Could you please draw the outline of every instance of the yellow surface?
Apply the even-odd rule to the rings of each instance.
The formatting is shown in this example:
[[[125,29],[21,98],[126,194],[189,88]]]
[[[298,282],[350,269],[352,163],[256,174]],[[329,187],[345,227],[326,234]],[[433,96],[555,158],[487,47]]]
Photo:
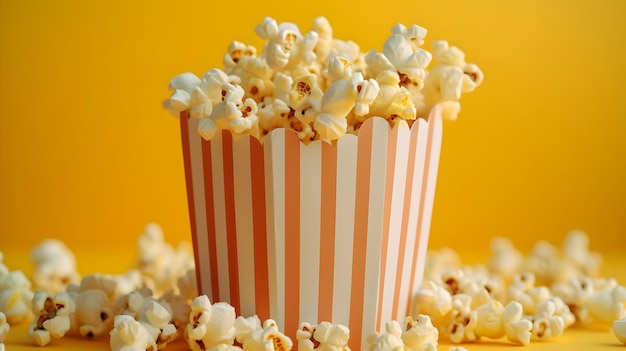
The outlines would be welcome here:
[[[418,24],[429,29],[426,49],[434,39],[446,39],[465,50],[468,61],[481,65],[486,77],[482,88],[463,97],[460,120],[445,123],[443,152],[431,236],[432,247],[484,248],[493,235],[509,236],[522,250],[541,237],[558,244],[570,229],[579,228],[593,236],[592,247],[614,251],[626,245],[626,105],[623,101],[623,85],[626,80],[626,2],[621,0],[575,1],[516,0],[448,1],[315,1],[300,3],[285,0],[269,1],[78,1],[2,0],[0,10],[0,251],[30,247],[45,237],[61,238],[74,250],[97,247],[117,249],[134,245],[133,238],[149,220],[162,224],[168,241],[176,242],[190,238],[178,122],[161,109],[161,102],[168,97],[167,84],[172,76],[187,71],[200,75],[212,67],[222,67],[221,59],[231,41],[239,40],[262,49],[253,29],[267,14],[281,21],[295,21],[304,32],[309,30],[314,16],[325,15],[333,25],[336,38],[356,40],[364,51],[380,49],[393,24]]]
[[[621,345],[610,330],[608,325],[595,325],[585,329],[576,326],[568,328],[561,337],[545,341],[533,341],[530,345],[523,347],[523,351],[554,350],[570,350],[574,351],[599,350],[614,350]],[[80,271],[83,275],[95,272],[110,273],[120,273],[125,271],[133,265],[134,251],[116,252],[115,259],[111,259],[111,253],[100,251],[83,251],[76,253]],[[59,340],[54,340],[44,349],[57,350],[110,350],[107,335],[99,339],[91,340],[74,336],[67,336]],[[5,344],[7,351],[43,350],[30,340],[27,334],[28,325],[24,324],[12,327]],[[615,277],[623,286],[626,281],[626,272],[623,268],[626,263],[626,258],[621,255],[604,255],[604,262],[600,273],[601,277]],[[32,268],[28,260],[28,251],[12,251],[5,256],[5,264],[12,269],[19,269],[29,276],[32,272]],[[484,339],[480,343],[462,344],[471,351],[517,348],[520,347],[513,344],[504,339],[496,340]],[[466,252],[461,262],[470,264],[487,262],[488,253]],[[190,350],[182,338],[167,347],[168,351]],[[453,344],[441,339],[438,350],[448,350]]]

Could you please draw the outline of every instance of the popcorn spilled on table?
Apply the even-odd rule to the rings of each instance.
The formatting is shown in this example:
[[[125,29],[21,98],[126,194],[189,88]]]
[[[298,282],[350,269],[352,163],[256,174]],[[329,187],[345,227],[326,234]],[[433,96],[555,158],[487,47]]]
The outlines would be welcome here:
[[[54,266],[45,267],[52,273],[37,286],[28,279],[22,281],[13,277],[24,277],[20,270],[11,270],[0,262],[0,351],[12,325],[31,323],[27,331],[36,345],[62,344],[62,338],[108,339],[112,350],[147,350],[166,349],[167,345],[179,339],[184,339],[192,350],[289,350],[297,346],[299,350],[329,349],[346,351],[351,332],[347,326],[323,321],[317,324],[301,321],[294,340],[280,331],[281,327],[272,319],[261,321],[257,315],[245,316],[237,315],[233,306],[224,302],[211,302],[206,295],[197,295],[194,269],[187,264],[193,257],[189,250],[178,251],[163,239],[159,226],[151,222],[137,240],[137,265],[122,275],[92,274],[82,277],[79,284],[70,283],[63,291],[43,290],[58,286],[55,282]],[[565,238],[561,248],[540,240],[526,256],[517,250],[509,239],[498,236],[492,239],[491,254],[483,264],[466,265],[462,263],[457,253],[449,248],[429,251],[423,284],[415,298],[415,311],[404,319],[387,321],[383,329],[368,335],[364,350],[435,350],[440,340],[446,340],[454,344],[449,350],[465,350],[464,346],[490,339],[497,340],[505,339],[513,344],[526,345],[535,341],[560,338],[572,325],[581,328],[603,325],[612,330],[619,342],[626,343],[626,288],[613,279],[599,277],[602,255],[588,250],[588,236],[582,231],[572,231]],[[164,261],[173,263],[170,270],[157,291],[153,271]],[[28,309],[15,308],[24,304],[23,299],[8,299],[4,296],[24,296],[33,296]],[[65,248],[66,260],[73,261],[73,252]],[[549,273],[544,272],[547,266],[559,266]],[[41,246],[36,246],[32,252],[40,252]]]

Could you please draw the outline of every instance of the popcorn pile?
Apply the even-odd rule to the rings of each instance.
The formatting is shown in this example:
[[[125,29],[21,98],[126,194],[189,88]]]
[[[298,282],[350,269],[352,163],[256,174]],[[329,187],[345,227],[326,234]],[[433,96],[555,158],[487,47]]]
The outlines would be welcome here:
[[[46,288],[30,291],[31,283],[20,271],[11,271],[0,262],[0,351],[4,350],[4,341],[12,324],[31,322],[28,332],[34,342],[42,347],[67,335],[86,338],[102,338],[108,336],[111,350],[161,350],[182,337],[192,351],[212,350],[245,351],[267,350],[288,351],[295,347],[303,351],[322,350],[347,351],[350,331],[346,326],[327,322],[313,324],[302,322],[293,340],[281,332],[274,319],[262,321],[256,316],[236,316],[235,309],[226,302],[211,303],[206,295],[197,295],[192,255],[185,256],[185,244],[177,250],[164,241],[160,227],[152,222],[138,238],[138,267],[119,275],[93,274],[83,277],[78,284],[71,283],[62,291],[58,290],[61,274],[50,267],[38,266],[35,272],[49,272],[39,276],[38,284]],[[576,325],[583,327],[598,324],[611,329],[619,341],[626,344],[626,288],[613,279],[598,278],[602,257],[597,253],[589,251],[587,234],[579,231],[571,231],[560,249],[544,241],[539,241],[526,257],[507,238],[494,238],[491,243],[491,255],[486,265],[462,265],[456,251],[446,248],[428,253],[423,285],[417,296],[413,313],[401,321],[387,321],[384,330],[368,335],[365,351],[437,350],[439,340],[447,340],[454,344],[449,350],[461,351],[466,349],[458,344],[478,342],[483,339],[506,339],[515,344],[526,345],[533,341],[560,337],[569,326]],[[51,252],[55,256],[62,243],[54,241],[45,241],[32,252]],[[65,258],[43,259],[32,262],[70,262],[73,254],[64,248]],[[75,272],[62,267],[61,271],[75,277]],[[155,267],[170,267],[160,275]],[[153,288],[159,289],[160,293],[155,295]]]
[[[316,140],[334,141],[346,133],[356,133],[363,122],[370,117],[384,117],[392,126],[403,120],[409,124],[417,118],[427,118],[432,106],[441,105],[443,117],[454,120],[460,111],[460,100],[462,93],[471,92],[483,82],[483,73],[476,64],[466,63],[463,51],[442,40],[432,43],[433,52],[422,49],[427,30],[417,25],[407,27],[401,24],[394,26],[380,53],[374,50],[364,54],[356,43],[334,38],[332,28],[325,17],[315,17],[311,30],[303,35],[295,24],[288,22],[279,23],[268,17],[254,29],[258,37],[265,41],[262,52],[259,56],[255,47],[236,41],[231,44],[223,59],[224,69],[212,68],[200,78],[191,73],[185,73],[172,78],[169,88],[174,91],[164,106],[176,115],[187,110],[193,118],[199,119],[198,131],[204,139],[208,140],[221,130],[229,130],[235,135],[250,134],[262,140],[272,129],[285,128],[295,131],[301,140],[306,143]]]
[[[566,237],[561,250],[544,241],[537,242],[530,254],[526,258],[505,238],[494,238],[491,243],[492,253],[487,265],[463,266],[454,251],[447,249],[428,253],[423,286],[417,295],[415,312],[429,315],[442,336],[454,343],[476,342],[482,338],[495,339],[505,337],[513,343],[527,345],[533,340],[542,340],[561,336],[565,329],[575,324],[585,327],[594,324],[609,325],[613,322],[613,330],[620,340],[625,335],[626,315],[626,288],[620,285],[613,279],[597,278],[602,258],[598,253],[588,251],[588,236],[580,231],[572,231]]]
[[[74,255],[61,241],[49,239],[45,240],[31,250],[31,260],[34,266],[33,280],[36,291],[31,291],[31,281],[20,271],[11,272],[2,264],[0,255],[0,343],[5,339],[9,325],[31,322],[27,333],[36,344],[43,346],[66,335],[89,338],[105,337],[110,334],[112,345],[138,346],[131,341],[139,337],[141,331],[145,332],[143,342],[155,349],[164,347],[184,332],[190,311],[189,303],[197,294],[192,246],[182,244],[175,249],[163,240],[163,233],[157,224],[149,223],[137,240],[138,256],[136,267],[123,274],[117,275],[95,273],[80,278],[77,272]]]

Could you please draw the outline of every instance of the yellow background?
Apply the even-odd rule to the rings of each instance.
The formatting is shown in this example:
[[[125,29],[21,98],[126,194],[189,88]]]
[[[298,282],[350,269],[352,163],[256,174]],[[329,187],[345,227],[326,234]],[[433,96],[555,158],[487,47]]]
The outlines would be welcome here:
[[[322,14],[330,20],[336,38],[356,40],[363,51],[380,50],[394,24],[420,24],[428,29],[426,49],[434,39],[445,39],[464,50],[468,61],[479,64],[487,77],[478,91],[464,96],[459,121],[445,123],[443,148],[431,235],[431,247],[451,246],[459,250],[486,250],[491,236],[508,236],[521,250],[529,250],[535,241],[543,238],[558,245],[571,228],[584,229],[591,237],[592,249],[604,252],[621,249],[626,243],[626,95],[626,0],[564,1],[305,1],[66,1],[1,0],[0,13],[0,251],[27,250],[47,236],[62,239],[73,251],[132,249],[146,222],[156,221],[163,227],[167,241],[175,243],[190,238],[178,120],[161,109],[170,77],[188,71],[200,75],[212,67],[222,67],[221,59],[231,41],[238,40],[262,48],[253,28],[267,16],[297,23],[303,32],[309,31],[314,17]]]

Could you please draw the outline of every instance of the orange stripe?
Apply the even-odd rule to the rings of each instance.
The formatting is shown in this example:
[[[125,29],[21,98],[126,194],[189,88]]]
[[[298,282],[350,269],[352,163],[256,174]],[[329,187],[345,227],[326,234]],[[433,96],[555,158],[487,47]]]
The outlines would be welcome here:
[[[328,143],[323,142],[322,147],[321,211],[320,238],[320,269],[318,303],[318,321],[332,321],[333,294],[334,282],[335,228],[336,216],[335,218],[336,207],[337,148]]]
[[[399,246],[400,248],[398,256],[395,284],[395,292],[393,304],[393,309],[394,315],[398,311],[400,299],[402,275],[404,271],[405,249],[408,235],[412,235],[415,233],[408,233],[408,225],[410,214],[410,206],[413,193],[413,182],[417,142],[417,137],[418,133],[413,130],[410,134],[407,173],[406,177],[407,181],[405,191],[405,195],[403,209],[401,233]],[[393,315],[392,319],[398,319],[403,316]],[[405,315],[409,315],[409,311],[407,311]],[[414,129],[418,128],[416,123]]]
[[[252,214],[254,237],[254,251],[255,305],[256,313],[262,321],[270,318],[269,305],[269,282],[266,223],[265,184],[264,159],[264,154],[263,147],[256,138],[250,136],[251,183],[252,201]]]
[[[300,282],[300,141],[296,134],[288,131],[285,135],[285,250],[285,334],[293,338],[299,326],[299,312],[300,294],[299,290]]]
[[[222,131],[223,153],[223,162],[224,184],[227,245],[228,251],[229,278],[230,288],[230,299],[229,303],[235,308],[237,315],[241,312],[240,307],[239,277],[238,270],[237,237],[234,197],[234,183],[233,160],[233,155],[232,134],[228,131]]]
[[[431,118],[428,122],[428,128],[424,166],[422,170],[423,175],[422,178],[422,187],[420,196],[420,200],[418,216],[416,239],[414,250],[414,257],[411,269],[411,276],[409,285],[410,289],[413,289],[417,268],[418,256],[420,242],[422,223],[424,215],[424,204],[426,200],[426,193],[428,173],[429,168],[433,129],[435,123]],[[410,313],[409,309],[411,304],[408,304],[407,309],[407,313]]]
[[[368,224],[368,217],[370,178],[371,157],[372,147],[372,123],[366,123],[359,131],[357,150],[357,165],[356,186],[355,209],[354,239],[353,250],[353,270],[351,288],[349,327],[351,334],[349,346],[352,350],[361,350],[363,309],[364,305],[365,274]]]
[[[387,269],[386,264],[388,252],[389,229],[391,218],[391,209],[393,190],[396,151],[399,127],[395,127],[389,132],[387,154],[387,159],[385,181],[385,192],[383,216],[383,229],[381,241],[381,249],[379,287],[379,296],[377,317],[376,324],[377,328],[381,328],[382,309],[383,305],[382,301],[387,297],[384,294],[384,285]]]
[[[211,301],[220,301],[219,294],[219,283],[217,265],[216,240],[214,207],[213,194],[212,164],[211,147],[211,142],[202,139],[202,155],[204,180],[207,230],[208,248],[210,263],[211,285]],[[208,292],[201,292],[204,294],[208,294]]]
[[[197,234],[193,186],[192,170],[191,165],[190,139],[189,132],[189,121],[190,115],[188,110],[180,112],[180,123],[182,146],[184,166],[188,208],[192,238],[192,242],[195,254],[194,257],[195,263],[195,267],[200,267],[198,251]],[[195,270],[198,291],[201,291],[202,284],[202,275],[199,268]]]

